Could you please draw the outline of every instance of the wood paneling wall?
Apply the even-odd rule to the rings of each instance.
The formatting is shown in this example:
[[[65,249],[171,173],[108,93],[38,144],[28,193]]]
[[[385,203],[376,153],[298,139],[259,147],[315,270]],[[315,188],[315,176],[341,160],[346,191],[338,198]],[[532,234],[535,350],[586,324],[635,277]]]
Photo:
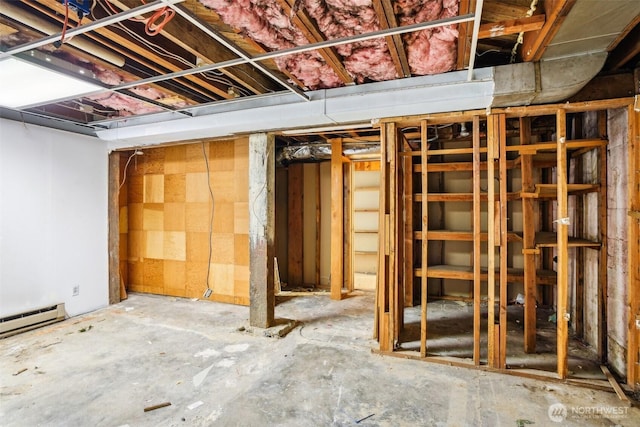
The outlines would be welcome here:
[[[134,157],[127,168],[126,192],[126,204],[121,212],[121,227],[128,236],[123,241],[127,271],[125,275],[128,291],[201,298],[207,287],[207,280],[213,292],[209,299],[224,302],[249,305],[248,138],[232,140],[194,143],[183,145],[144,149],[144,155]]]

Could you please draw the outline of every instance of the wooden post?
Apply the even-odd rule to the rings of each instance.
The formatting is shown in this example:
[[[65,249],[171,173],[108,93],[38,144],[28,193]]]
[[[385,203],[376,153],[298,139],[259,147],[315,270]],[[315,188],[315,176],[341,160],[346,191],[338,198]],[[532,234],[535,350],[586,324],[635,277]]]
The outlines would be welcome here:
[[[427,236],[428,230],[428,158],[427,154],[428,146],[428,124],[426,120],[421,121],[421,191],[422,195],[421,208],[421,257],[420,266],[422,274],[421,277],[421,340],[420,349],[421,357],[426,357],[427,351],[427,324],[428,280],[427,276],[428,266],[428,240]]]
[[[637,323],[640,319],[640,113],[635,111],[633,105],[628,107],[629,133],[628,172],[628,207],[629,211],[628,222],[628,293],[629,311],[627,357],[627,382],[635,391],[640,390],[639,356],[640,348],[640,329]]]
[[[108,231],[109,271],[109,304],[115,304],[121,302],[121,284],[120,259],[120,206],[119,202],[120,162],[120,153],[115,151],[109,154],[108,199]]]
[[[304,171],[303,167],[304,163],[294,163],[289,165],[288,170],[288,197],[287,201],[288,207],[288,265],[287,280],[289,286],[299,286],[303,284],[303,196],[304,179],[303,176]]]
[[[575,247],[576,257],[575,267],[576,271],[575,287],[575,317],[574,321],[576,337],[582,338],[584,334],[584,294],[585,290],[584,281],[585,253],[585,248],[579,247]],[[574,237],[584,238],[584,195],[577,195],[575,198],[575,214]],[[575,163],[574,170],[575,178],[574,183],[582,183],[583,179],[583,157],[581,155],[574,158]]]
[[[353,228],[352,223],[353,219],[352,186],[352,179],[353,165],[347,161],[343,161],[343,250],[343,285],[349,293],[354,290],[354,272],[353,268],[354,263],[353,242]]]
[[[344,280],[343,261],[344,234],[343,233],[343,181],[342,150],[342,138],[331,139],[331,252],[331,299],[338,300],[342,299],[342,289]]]
[[[315,217],[316,228],[315,239],[316,237],[315,256],[315,279],[316,287],[320,287],[321,277],[321,220],[322,219],[321,212],[321,174],[320,163],[317,163],[315,168],[316,172],[316,219]]]
[[[391,303],[389,297],[391,285],[391,277],[393,277],[391,266],[393,259],[391,248],[391,231],[390,210],[393,205],[391,193],[393,174],[390,167],[390,156],[394,146],[396,129],[395,123],[383,123],[380,128],[381,138],[380,190],[380,199],[379,210],[380,214],[379,237],[379,268],[377,278],[376,302],[377,336],[381,351],[391,351],[393,347],[393,341],[389,332],[392,328],[390,324],[392,316],[390,315]]]
[[[508,254],[507,223],[507,187],[506,140],[506,118],[504,114],[498,115],[499,146],[499,181],[500,203],[500,248],[499,252],[500,256],[499,260],[500,272],[499,289],[500,295],[499,310],[500,336],[499,365],[499,369],[506,369],[507,317],[507,281],[508,267],[507,258]]]
[[[524,290],[525,294],[524,313],[524,351],[527,353],[534,353],[536,346],[536,301],[537,297],[536,274],[536,255],[530,251],[535,249],[535,223],[534,200],[531,198],[522,198],[523,210],[523,249],[525,249],[524,260]],[[522,182],[522,191],[531,193],[535,191],[533,176],[533,156],[530,154],[521,154]],[[520,145],[530,144],[531,132],[531,120],[528,116],[520,119]]]
[[[568,325],[570,313],[567,306],[568,302],[568,229],[569,225],[567,185],[566,120],[566,110],[560,109],[556,113],[557,153],[557,216],[556,220],[557,232],[557,356],[557,370],[559,378],[566,379],[568,372],[567,360],[568,356]]]
[[[495,162],[496,152],[495,154],[496,138],[498,131],[495,116],[488,116],[487,121],[487,186],[488,192],[487,196],[488,204],[488,254],[487,258],[488,268],[488,358],[489,367],[498,368],[496,361],[499,360],[499,347],[498,332],[495,321],[495,248],[496,244],[494,231],[495,227]]]
[[[606,146],[598,148],[598,178],[600,186],[598,194],[598,224],[599,240],[601,244],[599,255],[598,276],[598,353],[601,363],[608,363],[607,309],[608,269],[607,238],[607,151]],[[607,136],[607,110],[598,112],[598,119],[599,135],[603,138]]]
[[[274,138],[272,134],[259,133],[250,135],[249,140],[249,241],[250,261],[250,325],[255,327],[266,328],[273,326],[275,305],[273,260],[274,256],[274,233],[275,223],[274,219],[275,195],[274,191],[275,183]]]
[[[389,339],[394,349],[399,333],[399,316],[402,314],[399,309],[399,304],[404,299],[400,292],[399,285],[399,276],[398,272],[401,267],[398,263],[398,251],[402,251],[399,245],[399,227],[398,216],[401,205],[399,186],[400,179],[398,171],[398,159],[397,146],[398,138],[397,125],[386,128],[389,133],[387,139],[388,149],[387,153],[389,160],[389,231],[388,235],[389,247],[389,292],[388,296],[389,306]]]
[[[414,261],[414,228],[413,219],[414,215],[413,184],[413,156],[408,155],[403,157],[403,174],[404,180],[403,184],[404,194],[404,275],[403,279],[404,289],[404,305],[409,307],[413,306],[414,296],[414,273],[413,269]],[[410,152],[410,148],[405,142],[405,148]]]
[[[480,152],[480,127],[479,116],[473,116],[473,141],[473,249],[473,298],[474,334],[473,359],[476,366],[480,366],[481,316],[481,212],[481,205]]]

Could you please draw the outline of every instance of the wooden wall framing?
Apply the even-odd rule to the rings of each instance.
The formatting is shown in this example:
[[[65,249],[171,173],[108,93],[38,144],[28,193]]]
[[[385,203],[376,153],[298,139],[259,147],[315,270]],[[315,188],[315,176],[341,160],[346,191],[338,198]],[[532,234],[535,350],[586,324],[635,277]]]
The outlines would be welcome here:
[[[467,280],[473,285],[471,297],[464,300],[473,302],[474,329],[473,365],[508,371],[506,330],[508,290],[511,283],[521,283],[524,294],[524,352],[536,352],[536,306],[539,301],[550,301],[555,292],[557,303],[557,379],[571,378],[568,368],[568,343],[570,332],[571,310],[576,302],[569,298],[577,279],[570,279],[570,268],[570,256],[580,260],[568,248],[599,251],[598,280],[598,325],[600,329],[598,348],[604,364],[607,360],[606,306],[607,248],[606,120],[596,139],[583,139],[574,132],[569,135],[568,116],[573,120],[584,112],[598,111],[605,115],[608,109],[629,108],[630,157],[629,168],[630,201],[629,247],[631,276],[628,282],[630,310],[628,350],[628,381],[633,384],[640,382],[639,345],[640,294],[638,280],[638,188],[638,113],[631,108],[632,100],[627,98],[597,102],[506,108],[491,111],[489,115],[483,111],[392,118],[380,120],[382,156],[381,169],[379,279],[376,297],[375,333],[383,353],[401,348],[404,308],[414,301],[413,290],[406,289],[410,274],[420,278],[420,337],[417,358],[437,361],[438,357],[429,354],[427,311],[429,279],[444,278]],[[428,202],[442,203],[450,200],[472,202],[473,222],[469,232],[430,229]],[[434,240],[472,241],[471,264],[468,270],[459,266],[431,265],[428,242]],[[599,241],[588,241],[582,236],[583,218],[578,218],[575,226],[571,222],[576,210],[568,204],[569,195],[577,198],[590,193],[597,193],[598,207]],[[429,128],[472,121],[473,132],[468,148],[434,148],[429,146]],[[429,173],[467,170],[473,172],[473,189],[470,194],[429,192]],[[586,153],[595,153],[598,166],[597,181],[584,183],[578,178],[570,179],[569,160],[579,159]],[[532,138],[532,120],[544,116],[553,120],[554,140]],[[522,232],[516,233],[510,227],[508,206],[512,203],[522,203]],[[523,269],[513,268],[507,257],[512,243],[522,244]],[[398,218],[413,218],[411,212],[419,207],[423,221],[414,224],[413,241],[406,240],[410,231]],[[481,331],[481,286],[483,282],[490,284],[487,289],[487,331]],[[522,189],[511,190],[509,183],[511,169],[518,169],[522,175]],[[411,127],[419,129],[412,138],[421,142],[420,150],[408,148],[406,142]],[[480,340],[481,332],[487,335],[487,357],[483,361]],[[455,155],[468,155],[469,163],[441,160]],[[482,209],[487,209],[487,231],[481,229]],[[480,171],[486,171],[486,192],[481,189]],[[486,266],[481,265],[481,252],[487,247]],[[557,267],[549,271],[554,252],[557,256]],[[482,122],[486,122],[486,136],[479,135]],[[505,126],[506,121],[518,124],[516,128]],[[415,179],[408,179],[407,174],[420,173]],[[408,160],[419,155],[419,163]],[[581,324],[591,319],[580,317]],[[540,227],[545,225],[548,229],[541,233]]]

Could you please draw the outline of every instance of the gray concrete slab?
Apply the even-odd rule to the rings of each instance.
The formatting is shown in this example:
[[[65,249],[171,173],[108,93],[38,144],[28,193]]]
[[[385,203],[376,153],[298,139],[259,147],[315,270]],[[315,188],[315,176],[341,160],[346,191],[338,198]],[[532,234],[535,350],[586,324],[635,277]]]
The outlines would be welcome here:
[[[249,308],[169,297],[133,294],[126,302],[0,341],[0,426],[332,426],[515,426],[533,423],[537,426],[574,425],[640,425],[640,410],[623,407],[615,394],[505,375],[382,356],[370,353],[375,344],[371,339],[373,295],[367,294],[335,302],[324,296],[295,297],[279,302],[275,317],[298,320],[302,323],[284,337],[266,337],[248,326]],[[172,404],[146,413],[144,408],[167,402]]]

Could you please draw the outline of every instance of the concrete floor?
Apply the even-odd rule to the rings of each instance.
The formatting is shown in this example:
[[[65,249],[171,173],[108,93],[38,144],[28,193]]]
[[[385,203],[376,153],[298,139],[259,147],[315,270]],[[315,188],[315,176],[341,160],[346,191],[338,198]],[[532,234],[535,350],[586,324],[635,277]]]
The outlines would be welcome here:
[[[313,426],[349,425],[390,426],[498,426],[613,425],[640,426],[640,409],[623,407],[614,393],[485,372],[377,355],[370,351],[376,344],[371,340],[373,296],[369,294],[334,302],[323,296],[307,296],[288,299],[277,306],[275,316],[303,322],[284,338],[268,338],[259,330],[240,330],[248,324],[248,308],[200,301],[134,294],[125,302],[44,328],[0,340],[0,425],[5,426]],[[560,410],[557,424],[549,416],[549,407],[566,409],[566,418]],[[172,405],[147,412],[143,408],[166,402]]]

